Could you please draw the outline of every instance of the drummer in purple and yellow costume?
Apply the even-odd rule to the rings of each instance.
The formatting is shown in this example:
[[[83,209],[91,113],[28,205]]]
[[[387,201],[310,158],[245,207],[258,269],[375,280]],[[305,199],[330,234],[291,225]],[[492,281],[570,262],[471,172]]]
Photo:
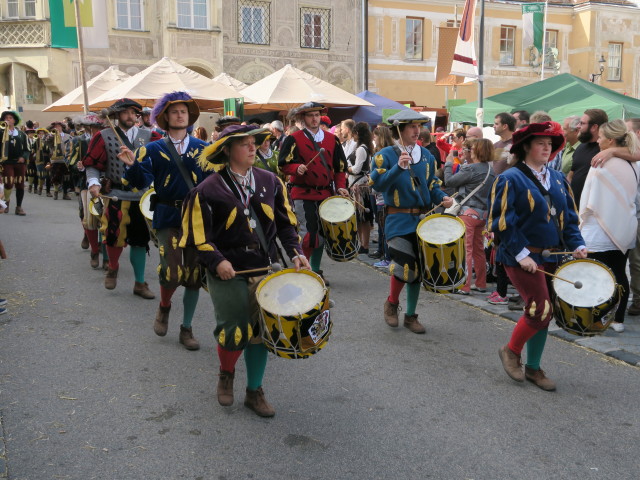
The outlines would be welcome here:
[[[189,191],[206,177],[199,165],[197,159],[207,143],[188,134],[186,129],[197,121],[200,111],[195,101],[186,92],[173,92],[165,95],[157,101],[151,113],[151,120],[167,133],[165,138],[150,143],[136,150],[136,162],[128,155],[119,156],[127,166],[124,177],[132,187],[142,190],[153,184],[156,194],[153,221],[152,225],[158,238],[160,259],[158,269],[161,298],[154,323],[154,332],[160,336],[166,336],[173,294],[180,285],[185,286],[183,301],[183,321],[180,327],[179,342],[189,350],[199,350],[199,344],[193,335],[191,326],[198,300],[201,278],[195,250],[179,248],[177,244],[180,232],[182,202]],[[191,182],[187,183],[172,155],[172,151],[179,156]]]
[[[555,122],[533,123],[513,134],[513,144],[510,151],[517,161],[514,166],[499,175],[493,185],[489,200],[489,227],[499,241],[496,260],[504,264],[508,276],[525,302],[524,313],[516,324],[508,344],[500,348],[499,355],[506,373],[514,380],[522,382],[525,378],[544,390],[551,391],[557,387],[539,367],[547,336],[548,326],[552,317],[551,286],[550,278],[538,270],[553,272],[561,256],[543,257],[542,252],[548,250],[573,251],[574,258],[586,258],[587,252],[578,227],[578,217],[572,192],[562,173],[548,168],[546,163],[565,145],[561,126]],[[527,344],[527,362],[523,373],[520,353]]]
[[[392,327],[397,327],[399,322],[398,318],[399,296],[405,284],[407,284],[407,306],[404,318],[404,326],[414,333],[425,334],[425,327],[421,325],[415,312],[420,289],[420,264],[416,231],[421,216],[434,206],[441,203],[446,207],[451,206],[453,200],[440,189],[440,182],[435,173],[437,168],[434,158],[427,149],[417,145],[421,125],[428,122],[428,118],[416,112],[407,110],[391,116],[388,121],[393,125],[396,120],[398,125],[391,127],[394,136],[398,141],[396,145],[384,148],[375,155],[372,166],[371,175],[374,190],[383,194],[387,214],[385,230],[391,257],[390,271],[391,275],[390,293],[384,305],[384,317],[387,324]]]
[[[191,192],[185,200],[180,247],[197,247],[200,262],[207,270],[207,280],[217,323],[214,333],[220,362],[220,371],[217,393],[219,403],[224,406],[233,405],[233,382],[236,363],[243,349],[247,371],[247,386],[244,404],[259,416],[270,417],[276,412],[266,400],[261,386],[267,360],[267,349],[259,338],[259,311],[256,299],[256,289],[267,269],[277,257],[276,235],[297,269],[310,267],[298,240],[296,229],[296,217],[292,211],[283,182],[271,172],[253,167],[256,157],[256,149],[268,133],[256,125],[233,125],[225,129],[217,141],[203,150],[199,161],[204,171],[217,170]],[[237,274],[235,272],[259,268],[265,270],[248,274]]]

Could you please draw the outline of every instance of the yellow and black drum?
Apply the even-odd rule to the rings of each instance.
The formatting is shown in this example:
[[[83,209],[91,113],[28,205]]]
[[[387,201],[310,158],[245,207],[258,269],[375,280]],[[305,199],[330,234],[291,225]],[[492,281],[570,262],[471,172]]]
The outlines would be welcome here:
[[[465,225],[459,218],[448,215],[434,214],[423,219],[417,226],[417,233],[422,272],[422,283],[427,290],[439,293],[450,293],[463,284],[466,280]]]
[[[357,256],[360,246],[357,237],[357,228],[355,204],[351,199],[339,196],[334,196],[326,199],[320,204],[318,214],[320,218],[324,235],[325,247],[328,256],[333,260],[342,262],[351,260]]]
[[[156,247],[158,247],[158,240],[155,231],[152,226],[154,212],[151,210],[152,198],[156,193],[153,187],[151,187],[143,194],[140,200],[140,210],[144,218],[149,230],[151,239]]]
[[[621,299],[621,287],[616,284],[613,272],[606,266],[600,262],[592,259],[575,259],[562,264],[555,272],[558,276],[573,282],[578,281],[582,282],[582,288],[578,289],[572,284],[556,278],[552,280],[553,291],[552,296],[556,324],[566,331],[579,336],[592,336],[603,333],[615,318],[616,311]]]
[[[267,349],[279,356],[290,359],[308,358],[326,346],[332,327],[330,316],[328,290],[320,276],[308,270],[285,269],[267,276],[259,284],[256,291],[257,301],[260,308],[261,320],[260,325],[262,338]]]

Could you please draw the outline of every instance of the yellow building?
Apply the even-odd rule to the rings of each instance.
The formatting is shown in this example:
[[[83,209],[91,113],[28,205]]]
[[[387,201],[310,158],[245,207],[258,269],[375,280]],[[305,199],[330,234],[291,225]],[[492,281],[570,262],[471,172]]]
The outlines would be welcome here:
[[[454,98],[454,87],[435,86],[435,71],[438,55],[439,27],[456,26],[462,14],[465,1],[437,0],[426,1],[410,0],[370,0],[369,5],[369,89],[381,95],[400,101],[414,101],[418,106],[443,107],[448,99]],[[640,97],[640,9],[632,2],[621,0],[602,0],[592,3],[587,0],[560,1],[550,0],[545,29],[546,45],[550,54],[546,59],[545,78],[554,75],[554,64],[558,73],[569,73],[585,79],[592,79],[603,86],[634,97]],[[540,79],[539,59],[531,57],[529,46],[523,44],[521,1],[485,0],[484,80],[485,97],[532,83]],[[457,87],[457,98],[475,102],[478,96],[477,83]],[[479,6],[476,18],[476,49],[478,46]]]
[[[87,48],[85,54],[85,68],[89,79],[113,65],[132,76],[165,56],[210,78],[222,72],[222,32],[220,24],[223,0],[93,0],[94,9],[98,3],[104,11],[109,48]],[[26,119],[38,120],[43,123],[59,118],[61,114],[40,112],[41,110],[80,84],[80,75],[78,49],[51,48],[51,26],[48,0],[1,0],[0,5],[0,107],[18,108]]]

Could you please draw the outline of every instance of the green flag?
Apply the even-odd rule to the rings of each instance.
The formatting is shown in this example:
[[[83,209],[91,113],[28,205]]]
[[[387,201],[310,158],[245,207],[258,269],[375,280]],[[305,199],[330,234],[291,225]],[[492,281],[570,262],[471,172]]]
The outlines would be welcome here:
[[[75,9],[74,0],[49,0],[49,6],[50,12],[52,47],[57,48],[78,48],[78,44],[75,17]],[[79,0],[80,22],[83,28],[94,26],[93,17],[93,4],[92,0]]]
[[[523,47],[527,48],[532,45],[541,53],[542,53],[544,35],[544,18],[546,3],[528,3],[522,4],[523,26]]]

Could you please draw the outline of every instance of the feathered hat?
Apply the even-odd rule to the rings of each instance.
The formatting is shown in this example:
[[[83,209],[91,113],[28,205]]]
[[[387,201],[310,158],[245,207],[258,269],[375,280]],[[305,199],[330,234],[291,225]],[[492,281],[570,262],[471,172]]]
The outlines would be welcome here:
[[[74,118],[72,122],[76,125],[90,126],[104,126],[104,122],[102,118],[97,114],[93,113],[89,113],[85,115],[80,115]]]
[[[304,104],[294,108],[290,112],[288,117],[292,119],[300,115],[310,112],[318,111],[322,113],[326,113],[326,107],[320,103],[314,102],[308,102]]]
[[[230,144],[233,140],[241,137],[252,136],[256,136],[256,145],[261,145],[270,134],[267,128],[261,128],[255,124],[247,125],[233,125],[229,126],[222,131],[218,140],[203,149],[198,158],[198,163],[203,171],[219,170],[223,164],[229,160],[223,149],[225,146]]]
[[[126,98],[122,98],[113,103],[111,106],[103,110],[103,115],[110,116],[125,110],[132,108],[139,114],[142,110],[142,106],[137,102],[131,99]]]
[[[8,110],[1,113],[0,117],[0,121],[5,121],[7,115],[10,115],[14,117],[14,126],[17,126],[16,127],[20,124],[21,120],[21,118],[19,114],[15,111],[11,110]]]
[[[552,151],[549,160],[553,159],[563,147],[565,143],[562,126],[558,123],[554,121],[549,121],[540,123],[533,123],[521,129],[514,132],[510,153],[514,154],[518,160],[524,159],[525,155],[524,146],[524,142],[534,136],[550,137],[552,142]]]
[[[215,127],[216,131],[222,132],[226,127],[233,125],[241,125],[241,120],[239,117],[231,115],[226,115],[220,117],[217,121]]]
[[[189,94],[183,91],[178,91],[166,94],[156,102],[151,113],[150,120],[164,130],[168,130],[168,125],[164,116],[164,114],[170,105],[178,103],[184,103],[187,107],[189,115],[189,125],[193,125],[197,120],[200,114],[199,107]]]

